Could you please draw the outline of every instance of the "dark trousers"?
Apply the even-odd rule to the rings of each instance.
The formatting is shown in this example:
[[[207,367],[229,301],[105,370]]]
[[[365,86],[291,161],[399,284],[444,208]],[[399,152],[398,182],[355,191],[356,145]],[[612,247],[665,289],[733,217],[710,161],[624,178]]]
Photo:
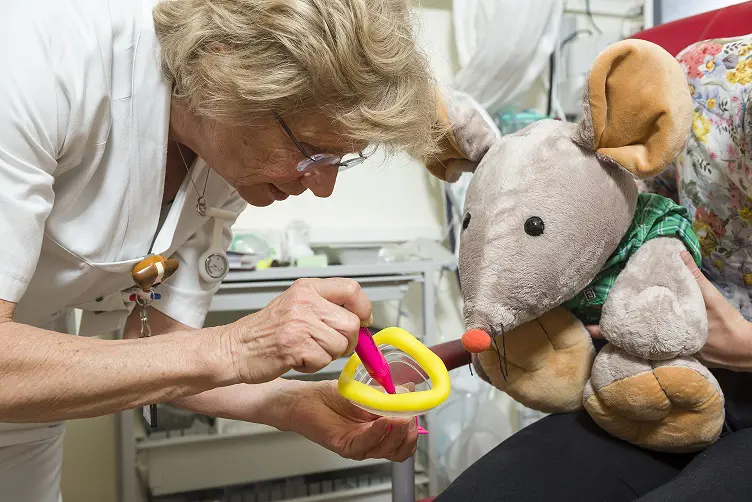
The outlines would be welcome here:
[[[723,434],[717,443],[700,453],[690,454],[657,453],[636,447],[612,437],[597,426],[585,412],[548,416],[513,435],[469,468],[437,498],[435,502],[546,501],[609,502],[632,501],[656,502],[675,501],[752,501],[752,374],[714,371],[726,395],[726,423]]]

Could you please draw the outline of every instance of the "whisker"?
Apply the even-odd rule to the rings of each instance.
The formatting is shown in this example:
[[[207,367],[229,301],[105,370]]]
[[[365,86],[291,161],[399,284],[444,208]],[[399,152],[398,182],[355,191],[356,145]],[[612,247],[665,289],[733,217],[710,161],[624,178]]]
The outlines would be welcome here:
[[[496,352],[499,359],[500,370],[503,377],[506,382],[509,373],[508,372],[508,366],[506,353],[505,336],[505,332],[502,326],[501,331],[503,354],[503,364],[502,361],[502,356],[498,346],[497,337],[497,332],[495,328],[492,328],[492,341]]]

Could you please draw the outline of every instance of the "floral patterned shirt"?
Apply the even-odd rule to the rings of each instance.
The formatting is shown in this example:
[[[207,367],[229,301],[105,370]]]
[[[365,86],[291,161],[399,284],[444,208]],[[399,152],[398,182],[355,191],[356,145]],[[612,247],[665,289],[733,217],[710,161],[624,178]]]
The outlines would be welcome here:
[[[699,42],[685,49],[677,57],[687,77],[694,106],[692,133],[684,151],[668,170],[648,184],[648,190],[670,197],[688,209],[701,247],[703,272],[747,320],[752,319],[752,189],[752,34],[743,37]]]

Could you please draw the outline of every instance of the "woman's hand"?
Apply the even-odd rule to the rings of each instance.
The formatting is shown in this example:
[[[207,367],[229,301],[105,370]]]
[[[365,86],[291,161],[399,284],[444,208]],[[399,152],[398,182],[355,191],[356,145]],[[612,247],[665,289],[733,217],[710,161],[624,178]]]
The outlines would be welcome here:
[[[239,382],[253,384],[267,382],[279,377],[291,369],[306,373],[313,373],[323,368],[335,359],[352,352],[356,344],[359,327],[371,323],[371,303],[355,280],[332,278],[328,279],[307,279],[299,280],[262,310],[221,328],[223,351],[229,354]]]
[[[355,406],[338,394],[336,390],[336,381],[311,382],[297,391],[298,398],[292,400],[287,415],[289,423],[281,428],[298,433],[345,458],[360,460],[371,458],[386,459],[402,463],[416,452],[418,434],[415,419],[407,419],[380,417],[367,412]]]
[[[731,305],[722,294],[701,272],[688,252],[683,252],[681,256],[685,264],[689,268],[700,287],[706,307],[708,323],[708,338],[705,345],[697,357],[708,367],[722,368],[734,371],[752,371],[752,324],[745,319],[738,310]],[[599,326],[585,326],[593,338],[602,338]]]
[[[745,319],[741,314],[701,272],[689,253],[684,252],[681,257],[698,283],[702,292],[707,312],[708,326],[708,340],[699,354],[699,359],[707,366],[727,369],[735,371],[752,371],[752,324]]]

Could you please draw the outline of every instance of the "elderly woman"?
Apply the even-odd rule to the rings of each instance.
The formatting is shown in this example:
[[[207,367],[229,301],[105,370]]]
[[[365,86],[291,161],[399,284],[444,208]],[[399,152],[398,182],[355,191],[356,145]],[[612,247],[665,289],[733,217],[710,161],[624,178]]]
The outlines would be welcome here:
[[[5,242],[0,252],[0,486],[4,500],[57,502],[64,420],[104,415],[165,401],[199,413],[267,424],[299,433],[345,457],[405,460],[415,451],[417,432],[413,421],[373,417],[341,400],[331,382],[307,383],[278,378],[290,369],[313,373],[353,349],[359,325],[368,324],[372,306],[356,282],[342,279],[300,281],[259,312],[226,326],[201,329],[218,280],[202,271],[206,249],[228,246],[230,224],[247,203],[261,207],[310,190],[322,198],[331,195],[339,169],[359,163],[373,144],[404,150],[422,160],[437,150],[436,99],[426,61],[414,45],[406,0],[112,0],[11,0],[3,3],[0,19],[0,152],[0,234]],[[150,254],[174,258],[179,268],[157,291],[160,295],[147,309],[150,338],[141,329],[131,270]],[[111,340],[63,334],[71,307],[82,308],[81,332],[93,334],[125,328],[125,340]],[[218,244],[212,230],[217,217],[225,229]]]

